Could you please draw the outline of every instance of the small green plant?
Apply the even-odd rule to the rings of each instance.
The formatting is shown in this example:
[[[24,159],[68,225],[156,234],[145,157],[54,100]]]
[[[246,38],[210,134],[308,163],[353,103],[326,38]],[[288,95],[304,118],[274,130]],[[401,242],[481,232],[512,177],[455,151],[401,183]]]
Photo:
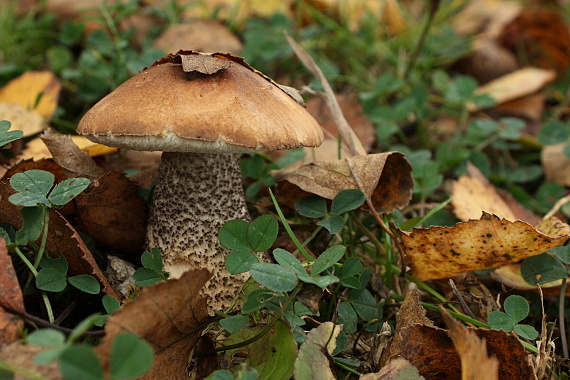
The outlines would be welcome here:
[[[58,360],[59,367],[64,379],[88,379],[93,380],[106,379],[101,362],[91,346],[76,343],[93,325],[101,316],[96,314],[84,320],[75,327],[67,339],[63,333],[54,329],[42,329],[34,331],[27,336],[26,341],[31,344],[49,348],[34,357],[35,364],[48,364],[54,360]],[[148,343],[131,333],[120,333],[114,340],[111,347],[109,373],[111,379],[122,379],[135,378],[141,376],[151,368],[154,356],[152,348]]]
[[[163,265],[162,256],[160,250],[156,248],[153,248],[149,251],[145,251],[141,257],[142,268],[137,269],[133,275],[136,285],[141,286],[149,286],[161,281],[166,281],[169,277],[169,272],[163,272]]]
[[[64,257],[56,258],[43,257],[38,265],[41,269],[36,276],[36,286],[38,289],[50,292],[60,292],[64,291],[68,283],[78,289],[86,293],[93,294],[98,294],[100,291],[100,286],[98,281],[91,275],[80,275],[69,277],[67,276],[68,266],[67,261]]]
[[[488,319],[488,323],[492,329],[500,330],[501,329],[507,332],[514,331],[520,336],[527,339],[532,340],[536,339],[538,337],[538,333],[534,327],[526,324],[520,324],[519,322],[526,318],[529,314],[530,309],[528,301],[524,297],[516,295],[511,295],[504,300],[504,308],[505,312],[495,311],[489,314]]]
[[[12,123],[6,120],[0,120],[0,148],[1,148],[10,143],[23,137],[23,132],[20,130],[8,131],[11,127]]]

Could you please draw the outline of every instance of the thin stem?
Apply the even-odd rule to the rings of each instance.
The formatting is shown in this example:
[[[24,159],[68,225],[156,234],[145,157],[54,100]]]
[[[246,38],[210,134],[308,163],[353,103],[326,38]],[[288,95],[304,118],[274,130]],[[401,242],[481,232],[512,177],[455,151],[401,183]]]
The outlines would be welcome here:
[[[243,347],[247,346],[253,343],[268,333],[272,329],[279,319],[283,316],[284,312],[291,303],[296,297],[302,287],[300,284],[295,289],[290,295],[287,300],[282,306],[277,313],[265,327],[257,334],[251,338],[246,340],[239,343],[221,347],[203,352],[200,353],[200,355],[208,355],[213,353],[226,351]]]
[[[0,369],[4,370],[16,375],[20,375],[25,378],[32,380],[49,380],[49,378],[43,376],[32,371],[27,368],[15,365],[3,360],[0,360]]]
[[[406,80],[415,64],[430,29],[436,13],[437,7],[435,9],[431,9],[428,15],[428,19],[421,32],[420,37],[411,55],[407,66],[402,78]]]
[[[278,215],[285,229],[290,237],[294,243],[306,260],[310,262],[314,261],[313,259],[305,249],[296,236],[293,232],[288,223],[280,208],[276,199],[270,188],[269,192]]]
[[[564,310],[565,302],[565,298],[567,283],[567,279],[566,276],[563,280],[560,291],[559,306],[560,335],[562,344],[563,354],[564,359],[569,359],[568,343],[565,328],[565,314]]]
[[[335,364],[349,372],[350,372],[355,375],[359,376],[363,375],[362,374],[352,368],[349,367],[341,362],[336,358],[333,358],[335,363]]]

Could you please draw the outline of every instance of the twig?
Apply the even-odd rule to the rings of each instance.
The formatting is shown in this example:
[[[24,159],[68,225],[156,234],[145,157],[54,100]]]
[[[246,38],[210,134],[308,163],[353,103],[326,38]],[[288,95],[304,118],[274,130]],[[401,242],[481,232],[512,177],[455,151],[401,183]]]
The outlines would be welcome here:
[[[321,70],[309,54],[291,37],[285,32],[286,39],[296,55],[306,67],[320,81],[324,91],[324,99],[337,126],[339,134],[346,145],[350,154],[354,156],[357,155],[366,155],[366,151],[345,118],[341,110],[332,88]]]
[[[569,359],[568,341],[566,333],[565,324],[565,310],[564,306],[565,302],[565,296],[567,284],[567,278],[564,278],[562,284],[560,291],[559,304],[559,313],[560,335],[562,346],[564,359]]]
[[[552,208],[543,218],[543,220],[545,220],[553,216],[558,212],[560,208],[570,201],[570,193],[557,201]]]
[[[454,279],[449,279],[449,283],[451,287],[453,292],[456,296],[461,304],[464,310],[471,318],[476,319],[471,310],[466,303],[456,286],[453,280]]]

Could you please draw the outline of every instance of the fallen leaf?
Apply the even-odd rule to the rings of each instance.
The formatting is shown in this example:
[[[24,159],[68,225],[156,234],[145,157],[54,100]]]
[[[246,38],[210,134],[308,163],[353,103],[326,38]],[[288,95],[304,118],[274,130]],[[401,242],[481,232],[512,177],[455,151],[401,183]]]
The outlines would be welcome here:
[[[393,36],[399,35],[408,29],[408,23],[405,18],[403,12],[398,0],[386,0],[384,3],[384,7],[382,13],[381,20],[390,35]]]
[[[538,286],[530,284],[524,280],[521,271],[521,263],[508,265],[497,268],[490,273],[491,278],[513,289],[522,290],[533,290],[538,292]],[[541,284],[540,287],[545,295],[560,295],[560,288],[562,284],[562,279]],[[570,296],[570,288],[566,287],[566,296]]]
[[[489,38],[496,38],[504,27],[507,24],[517,17],[522,9],[523,5],[517,2],[498,0],[470,0],[465,3],[461,10],[453,19],[453,26],[456,32],[462,35],[471,35],[477,33],[485,34]]]
[[[113,289],[97,264],[91,253],[77,232],[58,210],[51,208],[49,214],[49,222],[48,235],[46,243],[46,248],[52,257],[57,258],[62,256],[66,258],[69,268],[69,274],[73,276],[85,274],[94,276],[98,280],[101,285],[103,293],[121,299]],[[6,180],[15,173],[9,172],[0,183],[0,204],[0,223],[6,223],[11,225],[17,230],[23,227],[23,219],[19,211],[21,207],[14,205],[7,201],[8,197],[15,192]],[[50,162],[46,160],[37,162],[25,161],[16,167],[21,170],[24,166],[38,164]]]
[[[395,332],[393,338],[387,348],[382,354],[380,361],[380,366],[384,366],[392,359],[398,356],[401,351],[401,347],[403,343],[401,334],[399,332],[409,327],[417,324],[429,326],[433,326],[433,322],[426,317],[426,312],[421,303],[419,294],[417,289],[411,289],[406,295],[397,314]]]
[[[485,339],[480,339],[473,330],[470,330],[450,315],[444,308],[440,306],[440,311],[445,322],[449,330],[448,334],[451,339],[456,350],[459,355],[461,363],[462,380],[498,380],[498,375],[499,363],[496,358],[488,356],[485,341]]]
[[[17,276],[12,264],[12,260],[8,252],[4,239],[0,237],[0,267],[3,268],[0,278],[0,307],[16,311],[23,314],[26,312],[24,305],[22,292],[18,280]]]
[[[541,161],[546,177],[545,182],[555,182],[565,186],[570,186],[570,158],[563,152],[568,143],[559,143],[561,144],[549,145],[544,146],[541,152]]]
[[[363,112],[362,105],[356,100],[354,95],[350,94],[338,94],[336,97],[341,110],[355,134],[360,141],[367,152],[370,150],[376,139],[374,127]],[[324,100],[318,97],[314,97],[306,102],[307,111],[314,117],[324,130],[330,132],[333,137],[337,137],[338,133],[337,127],[329,109]],[[333,140],[338,144],[337,138]]]
[[[210,19],[198,19],[188,23],[171,25],[155,40],[154,46],[162,50],[166,53],[174,53],[181,49],[213,53],[220,52],[231,53],[235,55],[241,55],[243,48],[242,43],[236,35],[232,33],[230,29],[223,24],[216,20]]]
[[[103,172],[92,159],[88,153],[80,149],[73,141],[70,135],[53,134],[49,131],[45,131],[40,137],[49,150],[55,162],[64,170],[67,178],[84,177],[92,180],[101,176]]]
[[[475,95],[487,95],[493,98],[499,104],[526,96],[534,93],[555,79],[556,75],[556,71],[542,69],[534,67],[526,67],[505,75],[490,82],[480,87],[475,91]],[[469,103],[467,107],[470,111],[475,111],[480,108],[473,103]]]
[[[513,53],[498,44],[494,38],[481,38],[474,41],[474,48],[473,52],[457,61],[453,66],[453,70],[456,70],[463,74],[472,76],[480,83],[486,83],[516,70],[519,68],[518,62]]]
[[[279,181],[287,181],[294,184],[304,191],[315,194],[331,200],[341,189],[361,189],[365,195],[371,197],[375,208],[382,212],[389,213],[396,209],[404,208],[411,200],[413,184],[411,174],[411,166],[402,153],[397,152],[383,153],[350,157],[343,160],[319,162],[306,165],[294,170],[284,169],[270,172]]]
[[[52,155],[44,142],[39,136],[27,142],[24,149],[23,149],[19,158],[24,159],[32,159],[36,160],[52,158]],[[78,146],[83,151],[87,152],[92,157],[99,156],[117,151],[118,149],[95,143],[92,142],[85,137],[74,135],[70,137],[74,144]]]
[[[289,326],[281,322],[277,322],[276,326],[268,333],[253,343],[238,349],[230,350],[225,353],[226,361],[231,362],[236,351],[245,352],[247,356],[244,361],[250,366],[258,371],[258,380],[289,380],[293,374],[293,369],[297,355],[297,345],[294,339],[293,334]],[[259,333],[265,326],[254,326],[256,327],[243,329],[231,335],[224,341],[224,345],[236,344],[251,338]]]
[[[479,218],[482,212],[486,212],[511,221],[515,221],[517,219],[510,208],[498,193],[496,189],[475,166],[469,163],[467,169],[467,174],[460,176],[458,180],[452,183],[452,203],[456,217],[462,221]]]
[[[534,7],[530,9],[525,9],[511,22],[505,26],[499,37],[500,43],[523,59],[525,64],[544,68],[557,70],[562,76],[570,64],[570,57],[568,53],[570,49],[570,36],[569,25],[559,11]]]
[[[51,118],[57,106],[61,85],[53,73],[46,71],[30,71],[23,74],[7,83],[4,87],[0,88],[0,102],[17,103],[24,107],[25,109],[34,110],[46,119]]]
[[[17,130],[21,130],[23,133],[23,137],[27,137],[42,132],[46,127],[46,123],[40,114],[33,110],[29,110],[18,104],[14,103],[0,102],[0,120],[7,120],[11,122],[10,131]]]
[[[416,228],[411,232],[399,231],[404,246],[407,260],[412,269],[411,275],[422,281],[450,277],[475,270],[486,269],[514,263],[528,257],[542,253],[567,241],[569,236],[549,237],[539,232],[526,222],[518,221],[512,222],[484,212],[480,220],[472,220],[458,223],[451,227]]]
[[[405,359],[400,357],[392,360],[386,365],[382,369],[379,373],[370,373],[360,376],[359,380],[425,380],[425,378],[419,374],[418,370],[410,362]]]
[[[93,238],[110,246],[128,253],[138,255],[142,252],[146,235],[146,224],[148,213],[144,199],[138,195],[139,187],[127,178],[124,173],[108,172],[93,182],[89,188],[75,198],[79,225],[77,229],[87,234]]]
[[[0,273],[0,348],[19,340],[24,327],[24,321],[20,318],[4,310],[15,311],[24,314],[25,310],[22,293],[16,273],[13,267],[11,258],[8,252],[4,239],[0,237],[0,267],[4,269]]]
[[[123,332],[130,332],[145,340],[152,346],[155,353],[155,358],[152,368],[142,379],[186,379],[186,370],[189,356],[201,336],[202,331],[207,325],[203,323],[207,320],[207,297],[198,296],[201,289],[211,275],[204,269],[185,272],[180,278],[143,288],[138,298],[126,304],[117,312],[108,318],[105,327],[106,335],[96,350],[104,362],[108,364],[112,342],[117,335]]]
[[[197,55],[192,54],[188,55],[180,55],[183,69],[184,72],[197,72],[203,74],[210,75],[227,68],[231,65],[231,61],[221,58],[216,57],[212,55]]]
[[[544,93],[541,92],[525,96],[520,98],[505,102],[495,107],[495,110],[503,112],[507,112],[511,115],[516,115],[520,118],[527,117],[534,121],[540,121],[545,107],[545,102],[548,96]],[[525,128],[524,132],[528,133],[533,136],[536,136],[536,132],[529,128]]]
[[[59,380],[63,379],[59,370],[58,361],[53,361],[44,365],[35,364],[33,360],[36,356],[42,352],[50,349],[50,347],[42,347],[30,344],[23,344],[19,342],[14,342],[3,349],[0,353],[0,360],[4,361],[13,365],[24,369],[31,374],[40,375],[51,380]],[[12,380],[28,380],[33,378],[24,374],[15,374]]]
[[[329,359],[330,355],[336,347],[336,339],[342,328],[342,325],[335,325],[331,322],[324,322],[318,327],[313,329],[308,333],[305,341],[301,346],[295,363],[294,376],[295,380],[334,380],[335,378],[330,367]],[[329,356],[325,355],[325,349]]]
[[[407,328],[400,332],[403,341],[400,355],[405,358],[418,369],[419,373],[427,380],[461,380],[461,360],[446,330],[440,328],[418,324]],[[488,355],[496,357],[499,362],[499,379],[520,380],[533,379],[533,371],[526,361],[527,354],[524,348],[514,333],[507,333],[501,330],[471,329],[480,338],[485,340]]]

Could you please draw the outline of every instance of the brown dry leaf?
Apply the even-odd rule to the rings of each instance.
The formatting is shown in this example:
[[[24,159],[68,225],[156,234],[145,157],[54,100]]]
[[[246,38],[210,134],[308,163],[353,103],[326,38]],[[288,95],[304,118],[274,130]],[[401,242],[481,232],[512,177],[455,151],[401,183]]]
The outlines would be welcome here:
[[[561,143],[559,144],[544,146],[541,152],[541,160],[546,176],[546,182],[555,182],[565,186],[570,186],[570,159],[564,154],[564,149],[568,143]]]
[[[460,274],[471,271],[496,267],[513,263],[528,257],[542,253],[567,241],[569,236],[551,237],[544,235],[525,222],[519,221],[512,222],[484,212],[481,219],[458,223],[451,227],[416,228],[411,232],[399,231],[409,264],[412,268],[411,275],[422,281],[451,277]]]
[[[0,102],[18,103],[26,109],[32,109],[39,113],[43,118],[48,119],[52,117],[57,106],[61,85],[55,76],[50,71],[31,71],[23,74],[19,77],[12,80],[0,89]]]
[[[482,38],[474,42],[474,51],[470,54],[460,59],[453,65],[453,69],[457,70],[463,74],[469,75],[475,77],[479,83],[486,83],[516,70],[519,66],[515,56],[505,48],[498,45],[494,39],[488,38]]]
[[[143,248],[146,232],[147,211],[145,201],[138,195],[139,187],[127,178],[123,173],[109,172],[93,182],[91,187],[75,198],[79,224],[78,230],[86,233],[93,238],[120,250],[132,254],[140,254]]]
[[[525,9],[513,21],[506,25],[499,37],[500,42],[507,48],[524,59],[526,64],[556,70],[563,75],[570,64],[570,32],[568,24],[559,10],[551,10],[534,7],[530,9]]]
[[[397,152],[383,153],[350,157],[343,160],[319,162],[306,165],[294,170],[284,169],[270,172],[279,181],[287,181],[307,192],[315,194],[328,199],[333,199],[340,190],[347,189],[361,189],[367,197],[371,197],[375,208],[382,212],[391,213],[394,209],[404,207],[409,203],[412,194],[413,182],[411,175],[411,166],[402,153]]]
[[[400,355],[406,359],[417,368],[420,374],[427,380],[462,380],[461,369],[461,360],[446,330],[435,327],[416,324],[401,330],[402,345]],[[467,329],[474,332],[481,339],[485,339],[488,356],[496,357],[499,363],[499,379],[520,380],[528,380],[534,378],[533,370],[526,360],[527,354],[524,348],[514,333],[507,333],[501,330],[473,329]]]
[[[408,27],[408,24],[403,14],[403,11],[400,5],[398,0],[386,0],[384,3],[384,7],[382,12],[381,19],[389,34],[393,36],[398,35],[405,31]]]
[[[470,330],[450,315],[444,308],[440,306],[440,311],[444,321],[449,329],[448,333],[461,360],[461,364],[462,380],[498,380],[498,375],[499,363],[496,358],[488,356],[486,347],[485,340],[478,337],[473,330]]]
[[[418,370],[410,362],[403,358],[399,357],[392,360],[382,368],[381,372],[375,373],[370,373],[360,376],[359,380],[425,380],[424,376],[420,376]]]
[[[103,172],[92,159],[88,153],[80,149],[73,141],[70,135],[53,134],[49,131],[45,131],[40,137],[51,153],[55,162],[64,170],[67,178],[84,177],[92,180],[101,176]]]
[[[552,70],[547,70],[534,67],[526,67],[505,75],[486,84],[478,88],[475,92],[476,95],[487,95],[495,99],[497,104],[501,104],[534,93],[556,78],[556,72]],[[475,111],[480,108],[473,103],[469,103],[467,107],[470,111]]]
[[[489,38],[497,36],[506,24],[513,20],[520,12],[523,6],[517,2],[498,0],[470,0],[460,5],[463,9],[453,19],[453,25],[456,32],[463,35],[468,35],[480,32],[486,34]]]
[[[237,36],[231,32],[231,30],[221,23],[212,19],[199,19],[183,24],[171,25],[155,40],[154,46],[162,50],[166,53],[175,53],[181,49],[213,53],[218,52],[230,53],[235,55],[239,55],[243,52],[243,47],[241,42]]]
[[[117,335],[123,332],[130,332],[147,341],[154,348],[155,358],[152,368],[143,378],[148,379],[186,379],[186,371],[189,355],[200,338],[204,323],[207,319],[207,298],[199,296],[200,290],[211,276],[206,269],[188,271],[179,278],[144,288],[137,299],[126,304],[117,312],[107,319],[105,330],[106,335],[96,350],[103,360],[108,363],[112,342]]]
[[[38,133],[42,131],[46,128],[46,123],[40,114],[33,110],[29,110],[16,103],[0,102],[0,120],[8,120],[12,123],[10,130],[19,130],[23,131],[23,137],[27,137]]]
[[[21,313],[25,313],[25,309],[21,290],[16,273],[13,267],[11,258],[8,252],[4,239],[0,237],[0,268],[4,268],[0,273],[0,348],[19,340],[21,337],[21,332],[24,328],[24,321],[20,318],[4,310],[15,311]]]
[[[495,110],[509,113],[512,115],[517,115],[521,117],[527,117],[534,121],[540,121],[545,106],[545,102],[547,97],[545,93],[540,92],[538,93],[522,97],[511,101],[505,102],[495,107]],[[532,132],[528,128],[524,128],[526,133]],[[531,133],[531,135],[536,136],[536,133]]]
[[[375,141],[375,134],[374,127],[363,112],[362,106],[355,98],[354,94],[338,94],[336,97],[341,110],[347,121],[367,152],[370,150]],[[335,143],[338,135],[337,127],[329,109],[324,100],[318,97],[315,97],[306,102],[307,111],[314,117],[324,130],[330,132],[331,136],[335,137]]]
[[[80,275],[84,274],[91,275],[97,279],[101,285],[103,293],[113,296],[118,299],[120,298],[110,285],[91,253],[77,232],[59,211],[55,209],[50,209],[48,235],[46,244],[46,248],[52,257],[57,258],[62,256],[65,257],[68,263],[70,275]],[[15,173],[9,171],[4,180],[0,181],[0,223],[6,223],[11,225],[17,230],[23,227],[23,219],[19,211],[21,207],[14,205],[7,201],[8,197],[15,192],[6,180]],[[31,164],[50,162],[46,161],[39,161]],[[18,165],[18,169],[30,165]],[[32,167],[24,169],[27,170],[38,167]],[[30,161],[26,161],[22,163],[30,163]],[[58,181],[63,179],[55,179]]]
[[[52,361],[48,364],[43,365],[35,364],[33,360],[37,355],[44,351],[51,349],[50,347],[44,347],[28,344],[25,345],[18,342],[14,342],[0,351],[0,360],[4,361],[19,368],[21,372],[14,375],[13,380],[29,380],[36,377],[31,377],[39,375],[51,380],[59,380],[63,379],[60,372],[57,360]]]
[[[24,159],[33,159],[37,160],[47,158],[52,158],[52,155],[42,139],[38,137],[26,142],[26,146],[23,150],[19,158]],[[78,146],[83,151],[87,152],[92,157],[103,155],[117,151],[118,149],[99,144],[94,143],[83,136],[75,136],[70,136],[70,137],[74,144]]]
[[[467,174],[462,175],[458,180],[452,183],[452,203],[456,217],[463,221],[479,218],[482,212],[490,213],[506,219],[510,221],[516,221],[516,217],[510,208],[497,192],[495,188],[475,166],[469,163],[467,169]]]
[[[394,336],[387,349],[382,354],[380,361],[380,365],[383,366],[391,359],[399,355],[401,351],[402,341],[403,337],[401,336],[400,332],[411,326],[418,325],[416,324],[422,325],[433,326],[433,322],[426,317],[426,311],[421,304],[420,297],[417,289],[411,289],[406,295],[397,314],[397,324],[396,324]]]

